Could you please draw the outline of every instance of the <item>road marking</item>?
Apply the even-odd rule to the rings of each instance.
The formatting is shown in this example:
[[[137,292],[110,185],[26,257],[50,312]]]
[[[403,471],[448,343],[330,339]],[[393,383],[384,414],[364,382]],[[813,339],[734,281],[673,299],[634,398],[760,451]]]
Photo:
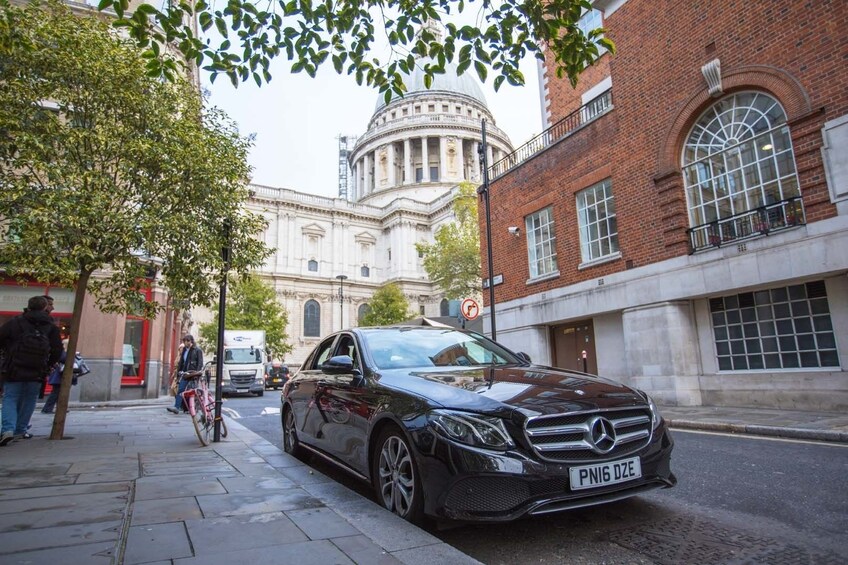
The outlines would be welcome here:
[[[230,418],[235,419],[241,419],[241,415],[234,409],[227,407],[222,407],[222,412],[226,413]]]
[[[277,407],[265,407],[260,414],[261,415],[279,415],[281,412],[281,408]]]
[[[823,440],[813,440],[765,436],[749,434],[711,431],[676,428],[672,428],[673,434],[686,433],[709,435],[713,435],[738,438],[743,439],[752,439],[770,441],[794,443],[834,447],[848,448],[848,444]]]

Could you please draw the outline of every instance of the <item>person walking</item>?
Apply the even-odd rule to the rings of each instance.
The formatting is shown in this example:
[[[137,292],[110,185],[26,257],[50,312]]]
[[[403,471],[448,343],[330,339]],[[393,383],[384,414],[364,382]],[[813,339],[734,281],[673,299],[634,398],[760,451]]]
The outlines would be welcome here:
[[[29,299],[26,311],[5,323],[0,329],[0,350],[5,350],[4,362],[0,370],[3,374],[4,384],[4,394],[2,404],[2,428],[0,428],[0,446],[5,446],[15,439],[20,438],[27,439],[32,437],[26,430],[35,407],[42,382],[52,366],[59,361],[62,351],[62,345],[58,329],[47,311],[48,301],[44,296],[36,296]]]
[[[195,340],[191,334],[186,334],[182,340],[184,346],[181,354],[179,360],[177,377],[181,377],[179,381],[177,393],[174,406],[166,408],[168,411],[177,414],[182,410],[186,411],[182,395],[191,379],[187,379],[180,374],[194,372],[202,370],[203,366],[203,356],[199,347],[195,344]]]

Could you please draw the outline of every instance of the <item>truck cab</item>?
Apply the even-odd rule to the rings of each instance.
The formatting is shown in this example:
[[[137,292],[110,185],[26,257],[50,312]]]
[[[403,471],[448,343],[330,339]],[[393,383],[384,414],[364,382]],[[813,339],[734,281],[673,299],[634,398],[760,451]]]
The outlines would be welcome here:
[[[268,360],[265,348],[265,332],[260,330],[224,330],[224,351],[222,385],[223,394],[246,393],[253,393],[260,397],[264,394],[265,386],[265,366]]]

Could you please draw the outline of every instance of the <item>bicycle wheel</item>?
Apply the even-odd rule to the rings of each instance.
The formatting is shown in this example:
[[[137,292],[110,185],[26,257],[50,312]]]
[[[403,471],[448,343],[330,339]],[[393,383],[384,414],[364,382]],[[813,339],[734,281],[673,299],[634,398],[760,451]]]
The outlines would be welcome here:
[[[208,446],[210,442],[212,433],[211,418],[207,418],[203,407],[199,401],[194,396],[189,401],[194,405],[190,408],[190,412],[194,412],[192,420],[196,434],[202,446]]]

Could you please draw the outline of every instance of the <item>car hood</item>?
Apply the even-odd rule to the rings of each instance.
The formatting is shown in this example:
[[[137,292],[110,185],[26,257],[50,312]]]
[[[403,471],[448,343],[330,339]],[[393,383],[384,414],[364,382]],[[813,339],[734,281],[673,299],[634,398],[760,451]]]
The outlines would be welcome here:
[[[399,372],[393,371],[381,374],[381,384],[401,389],[425,398],[446,408],[495,413],[511,408],[518,410],[527,416],[630,406],[645,406],[646,400],[633,389],[615,381],[595,376],[542,366],[520,366],[510,365],[501,367],[456,368],[449,370],[416,370]]]

